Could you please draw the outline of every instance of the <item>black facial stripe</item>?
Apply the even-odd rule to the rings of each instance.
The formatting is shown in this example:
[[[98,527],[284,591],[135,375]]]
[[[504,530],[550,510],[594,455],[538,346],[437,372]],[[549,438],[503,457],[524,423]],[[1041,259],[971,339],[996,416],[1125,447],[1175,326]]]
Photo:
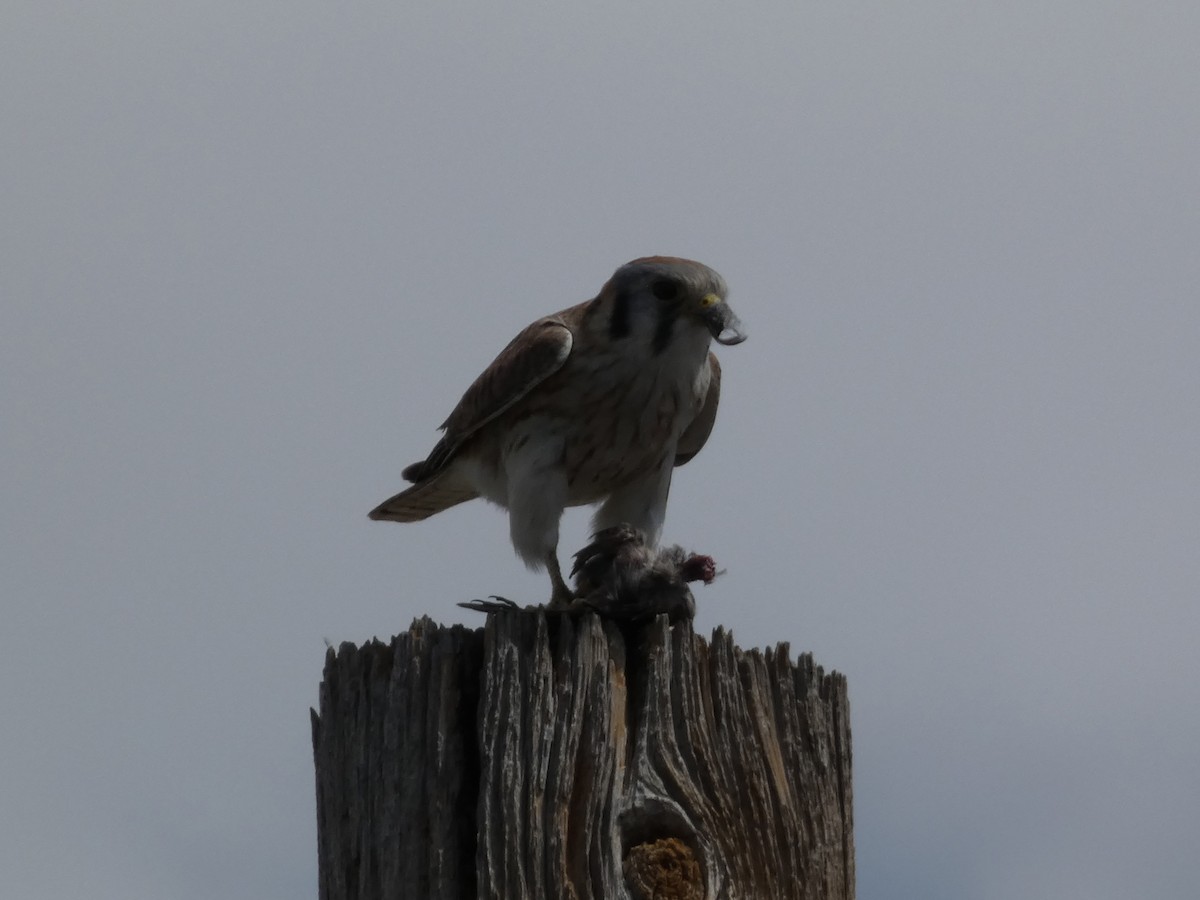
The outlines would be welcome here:
[[[666,301],[673,300],[679,295],[681,288],[680,284],[672,278],[659,278],[652,284],[652,291],[658,299]]]
[[[658,308],[658,319],[652,345],[653,354],[658,355],[665,351],[671,340],[674,324],[677,317],[677,310],[672,306],[664,304]]]
[[[611,339],[616,340],[628,336],[631,330],[630,318],[631,298],[628,289],[621,289],[614,297],[612,315],[609,324],[609,335]]]

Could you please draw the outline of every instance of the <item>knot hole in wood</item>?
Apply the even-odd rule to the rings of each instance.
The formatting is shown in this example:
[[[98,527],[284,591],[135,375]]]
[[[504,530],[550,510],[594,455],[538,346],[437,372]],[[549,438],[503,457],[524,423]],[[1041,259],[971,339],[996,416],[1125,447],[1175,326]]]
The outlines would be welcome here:
[[[623,870],[627,886],[634,900],[700,900],[706,895],[700,862],[688,844],[676,837],[666,837],[636,844],[627,849],[623,862]]]

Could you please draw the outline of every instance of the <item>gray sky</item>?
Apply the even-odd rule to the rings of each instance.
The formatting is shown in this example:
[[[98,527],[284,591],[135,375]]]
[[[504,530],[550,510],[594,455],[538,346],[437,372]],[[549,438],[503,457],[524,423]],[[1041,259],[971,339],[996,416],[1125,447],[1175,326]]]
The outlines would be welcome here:
[[[391,636],[418,615],[482,624],[454,602],[493,593],[538,601],[548,586],[512,555],[503,513],[479,502],[413,527],[368,523],[365,512],[400,486],[399,469],[429,451],[438,424],[483,365],[530,319],[593,295],[617,264],[650,252],[694,256],[722,271],[752,339],[722,352],[726,380],[718,425],[707,449],[676,476],[665,538],[713,555],[729,574],[699,594],[698,631],[726,624],[745,648],[785,639],[850,677],[860,897],[869,898],[1183,898],[1200,882],[1200,716],[1195,645],[1200,637],[1200,56],[1200,5],[1178,2],[620,4],[290,3],[8,3],[0,19],[0,572],[7,645],[0,657],[0,865],[7,895],[25,898],[291,898],[315,895],[315,825],[307,707],[316,702],[324,642]],[[563,554],[583,543],[586,515],[566,517]]]

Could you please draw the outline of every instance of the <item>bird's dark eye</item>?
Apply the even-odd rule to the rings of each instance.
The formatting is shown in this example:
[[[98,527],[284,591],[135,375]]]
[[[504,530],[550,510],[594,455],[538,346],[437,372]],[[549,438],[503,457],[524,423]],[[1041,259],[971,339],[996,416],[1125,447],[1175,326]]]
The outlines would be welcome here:
[[[680,287],[679,283],[671,279],[665,278],[661,278],[654,281],[652,285],[652,292],[659,300],[672,300],[678,297],[680,291]]]

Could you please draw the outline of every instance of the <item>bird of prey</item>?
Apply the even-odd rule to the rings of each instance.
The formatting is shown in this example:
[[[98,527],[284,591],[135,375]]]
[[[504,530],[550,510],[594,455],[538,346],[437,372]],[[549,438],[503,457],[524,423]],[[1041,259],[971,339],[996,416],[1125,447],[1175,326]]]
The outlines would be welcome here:
[[[557,552],[560,519],[565,507],[601,503],[592,520],[595,531],[625,523],[641,532],[649,546],[655,546],[661,533],[673,467],[689,462],[704,445],[714,424],[719,396],[721,370],[709,343],[738,344],[746,337],[726,300],[727,288],[720,274],[699,262],[673,257],[646,257],[620,266],[595,298],[539,319],[518,334],[466,391],[441,428],[444,433],[426,458],[405,468],[401,475],[413,485],[373,509],[370,519],[411,523],[480,496],[508,510],[511,540],[519,557],[532,569],[548,568],[552,584],[551,605],[567,603],[575,596],[562,577]]]

